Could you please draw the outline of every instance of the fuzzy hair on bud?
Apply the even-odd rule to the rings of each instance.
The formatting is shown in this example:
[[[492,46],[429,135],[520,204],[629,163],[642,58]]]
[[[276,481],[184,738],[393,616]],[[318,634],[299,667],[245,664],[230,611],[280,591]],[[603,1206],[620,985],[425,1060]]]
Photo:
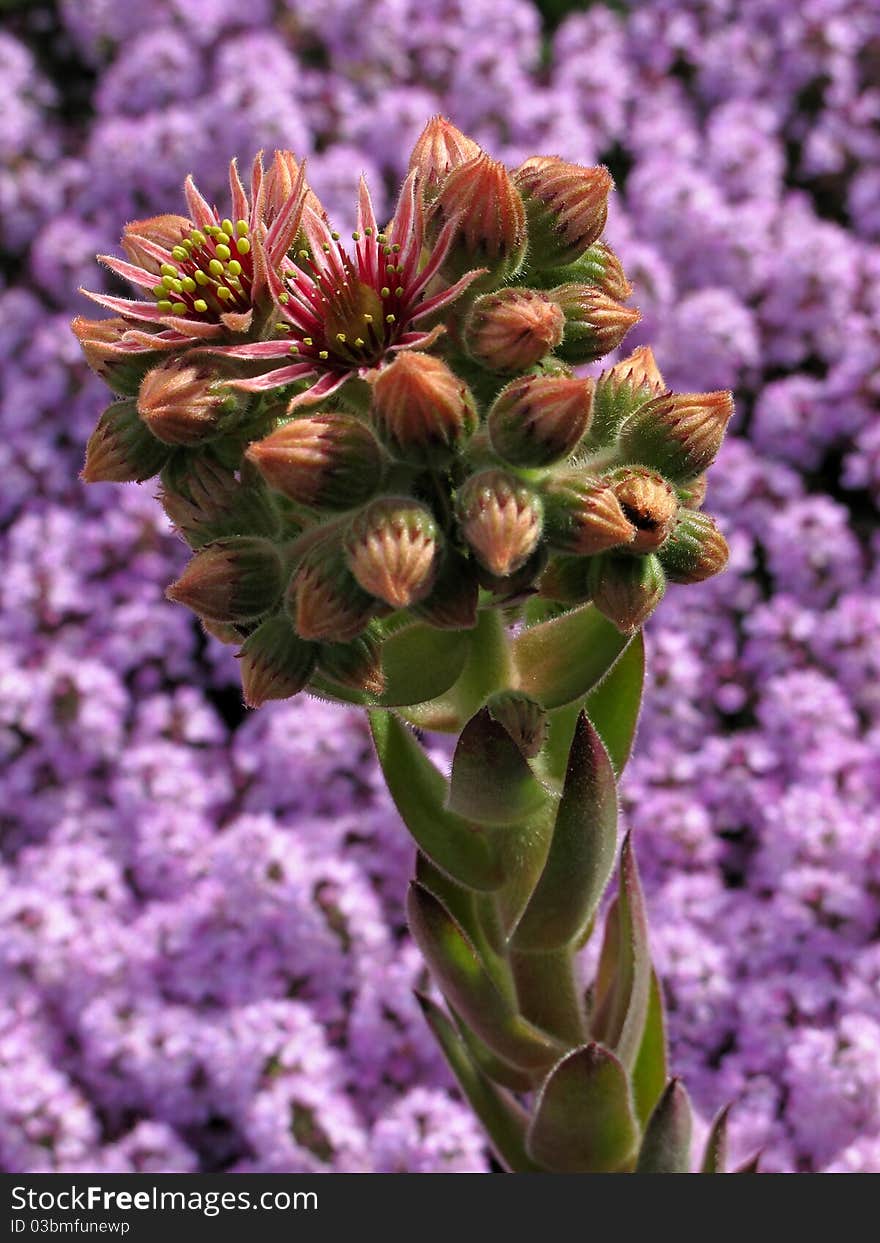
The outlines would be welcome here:
[[[721,572],[727,564],[729,553],[727,542],[712,518],[698,511],[682,509],[672,532],[658,555],[670,582],[687,584],[703,581]]]
[[[432,207],[431,226],[436,235],[444,224],[456,220],[458,224],[455,240],[442,268],[443,275],[450,280],[456,280],[466,272],[478,268],[487,268],[487,275],[481,278],[483,288],[496,286],[512,278],[522,266],[526,254],[527,238],[526,212],[522,198],[503,164],[480,151],[475,157],[453,169],[446,178]]]
[[[625,545],[633,547],[638,531],[627,517],[613,488],[607,481],[587,476],[573,475],[549,482],[544,494],[547,537],[552,546],[564,552],[579,556],[592,556],[610,549]]]
[[[71,322],[71,328],[78,340],[88,366],[114,391],[124,396],[136,396],[144,374],[162,357],[159,350],[151,350],[146,346],[138,346],[122,340],[132,326],[121,317],[111,317],[100,320],[89,320],[79,316]]]
[[[132,263],[157,276],[161,273],[161,260],[157,258],[154,252],[156,247],[169,250],[187,236],[192,228],[192,223],[188,218],[174,214],[164,214],[142,220],[131,222],[125,226],[120,242],[121,246]]]
[[[381,646],[368,631],[349,642],[342,644],[321,644],[318,655],[318,670],[331,681],[342,687],[376,696],[381,694],[385,686],[385,679],[382,667]]]
[[[510,288],[486,294],[476,300],[469,315],[465,330],[465,341],[468,350],[474,359],[490,370],[505,372],[523,371],[539,362],[544,356],[560,345],[565,327],[565,317],[561,307],[546,294],[538,290],[519,288]]]
[[[307,684],[315,665],[315,650],[313,645],[304,641],[295,634],[290,617],[283,613],[268,618],[247,638],[238,654],[245,705],[256,709],[269,700],[288,698],[300,692]]]
[[[229,537],[214,542],[193,556],[180,578],[167,589],[166,595],[170,600],[184,605],[200,616],[214,622],[243,622],[257,619],[267,613],[277,604],[283,590],[283,569],[281,559],[273,543],[269,540],[252,537]]]
[[[633,286],[626,276],[620,259],[608,244],[601,240],[595,242],[575,261],[565,266],[541,268],[541,283],[549,288],[570,284],[590,284],[616,301],[625,301],[633,294]]]
[[[728,390],[707,393],[678,395],[668,392],[646,403],[627,420],[620,432],[620,446],[623,455],[650,465],[674,481],[683,481],[703,472],[714,462],[733,412],[733,396]]]
[[[619,346],[628,332],[640,319],[640,311],[615,300],[595,286],[573,283],[555,287],[548,295],[561,309],[565,319],[564,338],[557,351],[561,358],[574,365],[589,363],[602,357]]]
[[[372,418],[382,438],[396,457],[415,463],[436,464],[451,455],[475,429],[478,419],[473,398],[468,387],[441,359],[414,350],[401,353],[372,380]]]
[[[700,510],[706,499],[708,484],[708,476],[704,473],[678,486],[678,494],[682,505],[689,509]]]
[[[303,638],[322,642],[349,643],[365,630],[375,611],[375,600],[361,588],[346,565],[341,548],[323,544],[311,551],[297,567],[287,592],[287,607],[293,618],[296,631]]]
[[[591,420],[595,385],[592,379],[545,376],[525,376],[512,381],[498,395],[487,416],[487,426],[493,448],[504,459],[514,465],[526,467],[544,467],[569,456],[586,433]]]
[[[546,740],[548,724],[546,711],[534,700],[521,692],[508,691],[492,696],[487,705],[490,717],[503,726],[525,758],[534,758],[539,754]]]
[[[215,436],[224,415],[236,407],[235,397],[211,376],[211,372],[204,367],[177,361],[170,361],[149,371],[143,378],[137,400],[140,417],[153,434],[166,444],[192,447]]]
[[[356,580],[365,591],[388,604],[393,609],[405,608],[423,598],[431,591],[442,537],[436,522],[427,507],[408,498],[387,497],[375,501],[354,518],[345,541],[347,562]]]
[[[294,419],[248,447],[246,455],[270,486],[301,505],[340,510],[352,508],[370,499],[380,485],[384,468],[384,456],[372,431],[363,421],[352,415],[332,412],[312,414]]]
[[[643,346],[601,373],[596,384],[593,421],[588,439],[591,446],[604,447],[615,442],[625,420],[648,401],[667,390],[650,346]]]
[[[526,206],[532,262],[538,268],[572,264],[599,238],[607,219],[609,194],[613,188],[613,179],[605,166],[585,167],[554,157],[535,156],[527,160],[514,171],[513,180],[523,197]]]
[[[154,437],[141,420],[134,400],[120,400],[111,404],[101,417],[87,444],[86,458],[81,477],[85,482],[141,482],[155,475],[161,469],[169,454],[169,449]]]
[[[674,525],[679,503],[674,489],[668,481],[654,471],[641,467],[623,467],[606,476],[604,480],[610,484],[626,519],[635,529],[635,536],[627,549],[629,553],[644,554],[654,552],[661,547],[671,532]]]
[[[436,574],[434,584],[428,596],[415,606],[414,611],[421,618],[437,629],[452,630],[470,630],[477,624],[477,611],[479,599],[479,584],[473,564],[453,549],[447,547]]]
[[[624,634],[632,634],[642,626],[660,602],[664,594],[666,581],[662,565],[657,556],[631,557],[608,553],[590,561],[589,582],[592,600],[596,608]]]
[[[259,535],[275,538],[280,534],[280,517],[274,500],[262,479],[245,465],[238,475],[208,451],[195,455],[190,455],[180,464],[163,471],[160,498],[163,508],[178,532],[192,548],[197,549],[221,537],[236,535]]]
[[[417,173],[425,202],[430,203],[435,199],[447,177],[452,170],[478,157],[481,153],[480,146],[443,116],[437,115],[429,120],[416,142],[410,157],[409,168]]]
[[[542,529],[542,511],[539,498],[533,491],[514,477],[501,470],[488,469],[470,477],[459,491],[457,509],[463,536],[482,564],[493,575],[500,578],[507,577],[525,563],[538,546]]]

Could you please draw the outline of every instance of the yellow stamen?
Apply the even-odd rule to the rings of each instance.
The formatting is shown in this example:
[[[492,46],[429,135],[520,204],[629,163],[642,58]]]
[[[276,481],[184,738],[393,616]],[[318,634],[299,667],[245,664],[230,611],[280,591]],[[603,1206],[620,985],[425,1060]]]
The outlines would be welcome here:
[[[228,246],[224,244],[218,244],[216,248],[216,253],[219,259],[226,262],[231,258],[231,252]]]
[[[202,299],[198,299],[193,304],[195,311],[199,313],[203,313],[207,311],[207,305],[206,301]]]
[[[236,241],[236,248],[239,254],[242,255],[248,254],[251,248],[251,244],[247,237],[242,237]]]
[[[236,232],[240,238],[247,236],[249,229],[248,222],[244,220],[238,220],[236,223]]]
[[[234,232],[234,227],[232,221],[228,219],[224,219],[221,224],[222,229],[230,238]]]
[[[221,300],[226,301],[232,297],[232,291],[228,288],[224,286],[218,286],[216,292],[217,295]]]

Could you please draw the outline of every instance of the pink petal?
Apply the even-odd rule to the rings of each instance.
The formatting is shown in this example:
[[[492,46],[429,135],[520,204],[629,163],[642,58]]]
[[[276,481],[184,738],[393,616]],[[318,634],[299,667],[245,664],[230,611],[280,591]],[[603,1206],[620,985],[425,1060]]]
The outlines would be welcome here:
[[[100,294],[80,288],[79,292],[105,308],[109,309],[126,318],[132,318],[146,323],[162,322],[165,317],[155,303]]]
[[[418,348],[423,349],[433,345],[436,341],[446,330],[444,325],[438,325],[426,332],[410,332],[402,335],[393,346],[388,347],[389,352],[399,351],[403,349]]]
[[[196,225],[203,230],[208,226],[217,225],[217,216],[198,190],[191,175],[186,178],[184,185],[184,192],[191,217]]]
[[[265,240],[266,259],[269,267],[276,267],[289,249],[301,225],[304,203],[303,188],[305,184],[305,161],[300,168],[297,180],[290,196],[273,222]]]
[[[235,222],[242,220],[249,222],[249,207],[245,190],[238,172],[237,161],[234,157],[230,163],[229,178],[232,208],[232,214]]]
[[[284,387],[295,381],[314,373],[314,369],[310,364],[304,363],[276,369],[262,376],[246,379],[232,379],[223,381],[229,386],[246,392],[261,392]]]
[[[441,230],[433,247],[426,265],[409,290],[410,296],[417,296],[427,285],[440,268],[447,257],[459,225],[461,218],[459,214],[446,223]]]
[[[414,322],[422,318],[430,312],[449,304],[461,295],[473,281],[486,273],[487,269],[477,269],[464,276],[453,285],[421,303],[410,313],[409,318]]]
[[[273,341],[256,342],[233,346],[223,346],[211,348],[210,352],[230,357],[253,360],[269,359],[290,356],[289,342],[285,340],[271,340]]]
[[[97,255],[98,261],[121,277],[140,287],[152,290],[157,285],[157,276],[142,268],[112,256],[104,255]]]
[[[326,372],[317,382],[304,392],[294,396],[288,404],[287,411],[291,412],[297,408],[319,402],[341,388],[354,372],[339,373],[335,372]]]

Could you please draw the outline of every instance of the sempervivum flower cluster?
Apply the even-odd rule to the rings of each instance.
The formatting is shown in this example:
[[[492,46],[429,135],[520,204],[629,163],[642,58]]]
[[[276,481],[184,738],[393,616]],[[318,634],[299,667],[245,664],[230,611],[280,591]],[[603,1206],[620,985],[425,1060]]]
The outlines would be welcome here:
[[[730,393],[673,394],[645,346],[592,378],[575,370],[616,350],[639,316],[626,302],[631,290],[614,252],[601,240],[612,182],[605,167],[581,167],[554,157],[532,157],[511,172],[448,122],[436,116],[419,136],[392,222],[381,228],[363,182],[351,242],[342,242],[292,154],[277,153],[267,173],[258,158],[247,192],[232,164],[228,218],[186,183],[188,218],[168,214],[128,226],[122,241],[128,260],[103,259],[110,269],[146,292],[146,300],[94,295],[115,317],[73,324],[90,364],[118,393],[90,441],[84,475],[87,480],[143,480],[160,473],[163,505],[195,554],[168,594],[197,613],[211,633],[239,647],[246,702],[254,705],[310,687],[335,697],[383,695],[382,639],[413,621],[442,630],[470,630],[481,607],[507,607],[537,594],[560,608],[590,600],[624,633],[634,632],[656,607],[668,582],[693,583],[717,573],[728,559],[724,537],[701,510],[705,471],[714,459],[733,409]]]

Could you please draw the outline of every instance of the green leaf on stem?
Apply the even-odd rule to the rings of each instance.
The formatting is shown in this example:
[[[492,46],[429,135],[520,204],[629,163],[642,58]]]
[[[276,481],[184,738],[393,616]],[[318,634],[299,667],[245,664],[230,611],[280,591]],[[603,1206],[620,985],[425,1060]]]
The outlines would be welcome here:
[[[448,790],[446,781],[430,760],[412,733],[393,713],[374,711],[369,714],[371,730],[380,764],[388,787],[399,813],[422,851],[454,879],[469,887],[488,890],[500,886],[504,878],[497,852],[490,837],[473,824],[445,808]]]
[[[690,1173],[690,1154],[692,1127],[692,1113],[689,1097],[684,1087],[678,1079],[672,1079],[662,1095],[648,1122],[642,1141],[636,1168],[637,1173],[667,1174]]]
[[[587,604],[558,617],[526,629],[514,641],[512,647],[517,676],[517,688],[530,695],[548,710],[582,699],[606,676],[629,642],[631,637],[623,634],[591,605]]]
[[[459,739],[454,755],[447,806],[456,815],[484,824],[509,825],[528,819],[545,806],[549,795],[535,777],[527,762],[503,725],[493,719],[488,709],[481,709],[466,725]]]
[[[550,1170],[563,1173],[613,1172],[624,1168],[632,1160],[638,1141],[638,1130],[632,1112],[626,1073],[618,1059],[604,1047],[593,1043],[570,1052],[554,1067],[541,1090],[527,1138],[527,1149],[532,1158]]]
[[[645,1126],[663,1091],[667,1080],[667,1048],[662,990],[656,972],[652,970],[647,1014],[642,1042],[631,1075],[634,1100],[637,1116],[641,1125]]]
[[[701,1173],[708,1174],[718,1174],[725,1173],[727,1157],[727,1134],[730,1106],[724,1106],[714,1120],[706,1142],[701,1169]]]
[[[634,741],[641,704],[645,670],[645,647],[643,634],[640,630],[632,639],[608,675],[587,697],[585,707],[609,754],[615,775],[619,777],[629,759]]]
[[[513,937],[513,945],[519,950],[548,950],[568,945],[580,936],[594,914],[613,868],[616,847],[617,801],[615,781],[610,761],[600,737],[584,712],[579,716],[569,757],[568,768],[547,858],[540,878]]]
[[[407,707],[403,715],[414,725],[430,731],[460,733],[465,724],[485,703],[489,696],[511,685],[510,648],[503,617],[496,609],[484,609],[479,613],[476,629],[467,632],[468,646],[464,665],[455,683],[435,699]]]

